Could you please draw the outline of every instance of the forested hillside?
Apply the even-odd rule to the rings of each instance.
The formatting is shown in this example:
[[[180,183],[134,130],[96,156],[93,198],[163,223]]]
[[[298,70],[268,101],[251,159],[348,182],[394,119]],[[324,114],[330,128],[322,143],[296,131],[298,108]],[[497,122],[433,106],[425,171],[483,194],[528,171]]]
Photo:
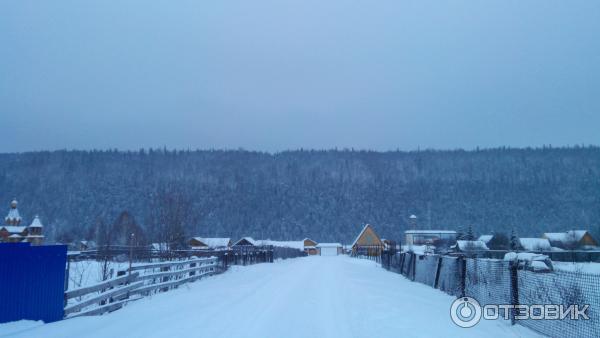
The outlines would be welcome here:
[[[343,151],[292,151],[273,154],[243,151],[183,151],[143,150],[136,152],[101,151],[63,151],[0,155],[0,206],[7,212],[11,198],[18,198],[20,212],[27,223],[38,213],[46,226],[46,234],[52,240],[98,239],[98,226],[113,224],[122,211],[128,211],[143,230],[147,241],[161,240],[161,223],[178,223],[183,236],[246,236],[286,240],[310,237],[320,241],[352,241],[364,223],[371,223],[383,237],[397,239],[408,226],[408,215],[419,215],[419,227],[453,229],[471,225],[477,234],[493,231],[509,232],[514,227],[520,236],[538,236],[545,231],[560,231],[575,228],[591,229],[597,235],[600,224],[600,147],[577,147],[571,148],[514,149],[397,152]]]

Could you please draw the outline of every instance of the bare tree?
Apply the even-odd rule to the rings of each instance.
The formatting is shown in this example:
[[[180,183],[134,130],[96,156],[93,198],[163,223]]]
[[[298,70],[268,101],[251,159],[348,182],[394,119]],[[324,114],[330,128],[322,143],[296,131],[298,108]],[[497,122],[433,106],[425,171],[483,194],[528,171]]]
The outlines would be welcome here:
[[[191,200],[180,188],[172,186],[167,186],[159,190],[159,192],[153,195],[152,204],[152,213],[149,220],[154,239],[159,243],[166,243],[169,250],[174,250],[186,248],[186,226],[190,226],[190,223],[194,220],[191,216],[192,212],[191,204]]]
[[[113,235],[110,228],[103,219],[98,219],[96,227],[97,231],[98,255],[98,259],[101,263],[100,268],[100,279],[104,281],[112,277],[111,268],[111,256],[110,247],[112,243]]]

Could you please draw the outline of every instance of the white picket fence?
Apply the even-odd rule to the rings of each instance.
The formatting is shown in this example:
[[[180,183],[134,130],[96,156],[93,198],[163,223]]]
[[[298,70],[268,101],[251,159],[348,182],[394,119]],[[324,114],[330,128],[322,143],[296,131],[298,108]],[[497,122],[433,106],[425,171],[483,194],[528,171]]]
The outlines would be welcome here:
[[[182,261],[154,263],[134,266],[124,275],[92,285],[66,291],[64,296],[66,305],[64,310],[65,318],[70,318],[80,316],[98,315],[121,308],[124,304],[154,293],[167,291],[185,283],[192,282],[202,278],[219,272],[218,257],[209,258],[199,258]]]

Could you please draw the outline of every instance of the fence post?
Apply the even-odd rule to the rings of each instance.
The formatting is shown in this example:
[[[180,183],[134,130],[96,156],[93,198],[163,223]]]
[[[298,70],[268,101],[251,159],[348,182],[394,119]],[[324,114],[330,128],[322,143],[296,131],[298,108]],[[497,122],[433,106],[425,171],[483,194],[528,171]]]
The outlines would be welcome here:
[[[412,253],[411,255],[412,261],[412,273],[411,280],[414,281],[416,276],[416,263],[417,257],[416,253]]]
[[[509,265],[510,275],[511,297],[511,303],[515,306],[519,305],[518,279],[518,262],[511,261]],[[513,307],[511,310],[511,324],[514,325],[516,321],[515,316],[519,314],[517,309]]]
[[[402,253],[400,255],[400,274],[403,274],[403,268],[405,259],[405,255],[406,254]]]
[[[466,261],[465,257],[461,255],[461,256],[458,257],[459,277],[459,281],[460,293],[461,297],[465,297],[466,295]]]
[[[438,289],[439,284],[440,270],[441,272],[442,261],[443,259],[441,255],[439,257],[438,255],[438,260],[437,265],[435,277],[434,288]]]

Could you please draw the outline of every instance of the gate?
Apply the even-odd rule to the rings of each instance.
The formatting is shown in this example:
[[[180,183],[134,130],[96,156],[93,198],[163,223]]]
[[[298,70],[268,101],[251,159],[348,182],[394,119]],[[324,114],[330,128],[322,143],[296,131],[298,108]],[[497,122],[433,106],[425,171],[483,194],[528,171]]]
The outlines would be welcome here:
[[[63,319],[66,256],[67,247],[63,245],[47,246],[31,246],[27,243],[0,243],[0,323],[21,320],[41,320],[47,323]]]

